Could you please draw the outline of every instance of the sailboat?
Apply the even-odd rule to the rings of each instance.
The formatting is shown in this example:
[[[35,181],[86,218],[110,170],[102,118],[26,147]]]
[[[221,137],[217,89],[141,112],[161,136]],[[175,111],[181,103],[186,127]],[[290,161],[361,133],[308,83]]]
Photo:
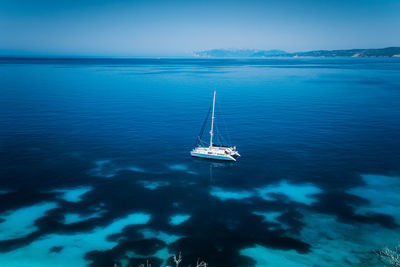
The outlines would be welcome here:
[[[216,91],[214,91],[212,106],[212,116],[210,134],[210,141],[209,146],[205,146],[201,144],[201,143],[190,152],[192,157],[197,157],[209,159],[229,161],[236,161],[236,157],[240,156],[235,146],[232,147],[213,144],[214,128],[214,122],[215,118],[214,114],[215,110],[215,103]],[[198,138],[201,142],[201,136],[203,131],[209,115],[208,114],[205,123],[204,121],[203,127]]]

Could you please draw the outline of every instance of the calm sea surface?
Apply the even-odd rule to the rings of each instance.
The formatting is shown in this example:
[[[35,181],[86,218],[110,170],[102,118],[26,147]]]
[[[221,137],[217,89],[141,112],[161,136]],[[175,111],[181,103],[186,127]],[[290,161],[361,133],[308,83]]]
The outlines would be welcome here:
[[[147,261],[154,267],[172,264],[170,257],[181,252],[183,260],[180,266],[195,265],[198,258],[214,266],[383,266],[373,251],[400,243],[400,59],[83,59],[4,59],[0,61],[0,266],[136,266]],[[213,90],[217,91],[216,124],[225,141],[236,146],[242,156],[235,162],[227,163],[191,158],[190,154],[211,103]],[[203,137],[207,141],[209,127]]]

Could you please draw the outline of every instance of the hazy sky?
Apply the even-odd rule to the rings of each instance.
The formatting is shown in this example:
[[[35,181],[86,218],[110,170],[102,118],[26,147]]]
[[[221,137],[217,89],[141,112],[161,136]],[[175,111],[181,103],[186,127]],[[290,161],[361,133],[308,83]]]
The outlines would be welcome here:
[[[282,0],[264,1],[250,0],[244,1],[210,0],[176,0],[164,1],[156,0],[138,1],[116,0],[112,1],[96,0],[0,0],[0,55],[77,55],[100,56],[177,56],[191,55],[193,51],[217,48],[233,48],[280,49],[293,52],[298,51],[322,49],[373,48],[392,46],[400,46],[400,0]]]

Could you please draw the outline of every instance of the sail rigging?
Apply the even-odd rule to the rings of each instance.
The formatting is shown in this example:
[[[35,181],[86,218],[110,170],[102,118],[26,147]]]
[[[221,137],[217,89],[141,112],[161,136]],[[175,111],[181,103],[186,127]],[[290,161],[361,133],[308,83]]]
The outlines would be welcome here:
[[[209,122],[209,118],[214,106],[214,112],[213,133],[213,137],[212,141],[213,145],[218,146],[227,146],[227,147],[231,146],[231,141],[229,133],[227,130],[226,122],[223,116],[219,116],[219,121],[216,120],[217,115],[222,113],[220,104],[218,109],[217,106],[217,100],[215,97],[215,104],[214,99],[212,100],[204,121],[195,142],[195,146],[202,145],[210,145],[210,141],[203,139],[204,132]],[[223,123],[223,128],[221,131],[221,119]]]
[[[212,109],[212,103],[211,103],[206,117],[204,121],[200,131],[198,135],[198,137],[196,141],[195,146],[200,145],[198,144],[203,144],[205,143],[202,139],[203,134],[208,121],[208,119]]]

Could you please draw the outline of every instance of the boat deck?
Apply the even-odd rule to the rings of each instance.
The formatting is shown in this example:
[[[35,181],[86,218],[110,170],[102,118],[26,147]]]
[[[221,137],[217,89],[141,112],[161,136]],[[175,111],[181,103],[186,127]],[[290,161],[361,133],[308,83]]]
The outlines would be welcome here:
[[[237,160],[233,157],[238,153],[234,151],[233,150],[233,149],[229,147],[221,147],[214,146],[210,147],[198,147],[192,150],[191,153],[192,156],[204,158],[222,160],[235,161]]]

